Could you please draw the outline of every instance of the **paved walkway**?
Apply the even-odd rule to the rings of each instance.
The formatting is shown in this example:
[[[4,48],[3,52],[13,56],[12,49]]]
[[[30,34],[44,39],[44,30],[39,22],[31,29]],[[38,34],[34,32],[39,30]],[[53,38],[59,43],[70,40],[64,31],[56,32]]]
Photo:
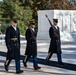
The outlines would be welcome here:
[[[76,75],[76,72],[72,70],[65,69],[57,67],[44,65],[43,64],[39,64],[39,66],[43,67],[39,70],[38,71],[34,71],[32,65],[34,65],[30,62],[28,62],[28,68],[24,68],[22,61],[21,59],[21,67],[24,71],[24,73],[20,75],[32,75],[30,74],[35,75]],[[63,62],[70,63],[76,65],[76,43],[72,43],[68,42],[70,43],[67,42],[66,43],[62,43],[62,49],[63,55],[62,53]],[[45,59],[46,58],[49,46],[48,47],[49,43],[48,41],[38,41],[38,58]],[[15,69],[14,60],[12,61],[9,68],[10,68],[9,72],[7,73],[5,72],[4,67],[5,57],[1,56],[0,57],[0,75],[5,75],[3,74],[10,75],[15,75]],[[24,55],[26,46],[25,45],[27,44],[22,44],[21,49],[21,55]],[[4,44],[3,44],[1,45],[0,46],[0,51],[2,52],[6,52],[7,50]],[[56,61],[57,61],[57,58],[55,54],[53,55],[51,60]]]

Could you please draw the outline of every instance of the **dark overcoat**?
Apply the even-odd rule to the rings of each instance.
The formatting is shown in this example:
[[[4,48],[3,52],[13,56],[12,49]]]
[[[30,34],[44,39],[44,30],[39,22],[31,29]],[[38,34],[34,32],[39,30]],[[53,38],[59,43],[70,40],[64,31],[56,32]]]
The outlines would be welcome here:
[[[57,37],[59,38],[55,37],[53,28],[51,26],[49,30],[49,35],[51,39],[49,48],[49,52],[54,53],[55,53],[59,54],[57,53],[61,54],[61,46],[60,35],[60,31],[58,26],[57,29],[54,27],[56,30],[56,32],[59,37]]]
[[[36,40],[37,32],[35,28],[34,32],[32,29],[28,28],[26,31],[25,37],[26,35],[27,44],[26,48],[25,55],[28,55],[37,56],[37,44]],[[32,35],[36,36],[33,38]]]
[[[16,30],[11,26],[7,28],[6,32],[5,36],[6,34],[5,39],[6,45],[8,50],[7,53],[7,58],[12,58],[16,60],[19,60],[20,58],[20,32],[18,27],[17,26]],[[17,38],[17,40],[10,40],[13,38]]]

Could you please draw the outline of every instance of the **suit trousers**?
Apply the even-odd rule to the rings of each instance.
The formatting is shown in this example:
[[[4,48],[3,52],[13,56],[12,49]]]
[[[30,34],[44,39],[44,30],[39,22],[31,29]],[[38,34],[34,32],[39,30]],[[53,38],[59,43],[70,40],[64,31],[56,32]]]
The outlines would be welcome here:
[[[62,62],[62,59],[61,54],[57,54],[57,56],[58,62]],[[53,54],[54,53],[50,53],[48,57],[49,60],[52,56]]]
[[[17,71],[21,70],[20,69],[20,60],[15,60],[16,70]],[[5,65],[8,66],[9,66],[12,60],[12,58],[8,58],[10,59],[6,59]]]
[[[34,68],[38,67],[38,65],[37,56],[32,56],[33,58],[33,66]],[[25,59],[25,63],[27,63],[27,62],[31,57],[31,55],[26,55]]]

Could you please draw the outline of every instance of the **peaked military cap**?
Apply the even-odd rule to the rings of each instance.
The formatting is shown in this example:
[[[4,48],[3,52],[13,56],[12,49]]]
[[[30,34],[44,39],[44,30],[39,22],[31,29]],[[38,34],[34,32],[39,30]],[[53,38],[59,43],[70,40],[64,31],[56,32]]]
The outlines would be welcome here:
[[[35,22],[31,22],[30,25],[33,24],[31,25],[35,25]]]
[[[15,23],[17,23],[17,20],[13,19],[12,21]]]
[[[53,19],[53,21],[58,23],[58,19]]]

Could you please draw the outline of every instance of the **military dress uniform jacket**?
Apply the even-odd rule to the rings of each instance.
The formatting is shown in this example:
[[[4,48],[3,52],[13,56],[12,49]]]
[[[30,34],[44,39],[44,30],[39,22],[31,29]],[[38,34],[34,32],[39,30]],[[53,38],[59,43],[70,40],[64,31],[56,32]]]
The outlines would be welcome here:
[[[6,34],[5,40],[8,51],[7,52],[7,58],[13,58],[17,60],[21,59],[20,58],[20,32],[18,27],[17,26],[16,30],[11,26],[7,28],[6,32],[5,36]]]
[[[54,32],[52,27],[50,27],[49,31],[49,35],[51,39],[49,48],[49,52],[54,53],[55,53],[59,54],[57,53],[61,54],[61,46],[60,35],[60,31],[58,26],[57,29],[55,27],[56,31],[56,32],[59,37],[57,37],[59,38],[55,37]]]
[[[37,44],[36,40],[37,32],[36,30],[33,31],[32,29],[28,28],[26,31],[25,37],[26,35],[27,44],[26,48],[25,55],[28,55],[37,56]],[[36,36],[33,38],[32,35]]]

